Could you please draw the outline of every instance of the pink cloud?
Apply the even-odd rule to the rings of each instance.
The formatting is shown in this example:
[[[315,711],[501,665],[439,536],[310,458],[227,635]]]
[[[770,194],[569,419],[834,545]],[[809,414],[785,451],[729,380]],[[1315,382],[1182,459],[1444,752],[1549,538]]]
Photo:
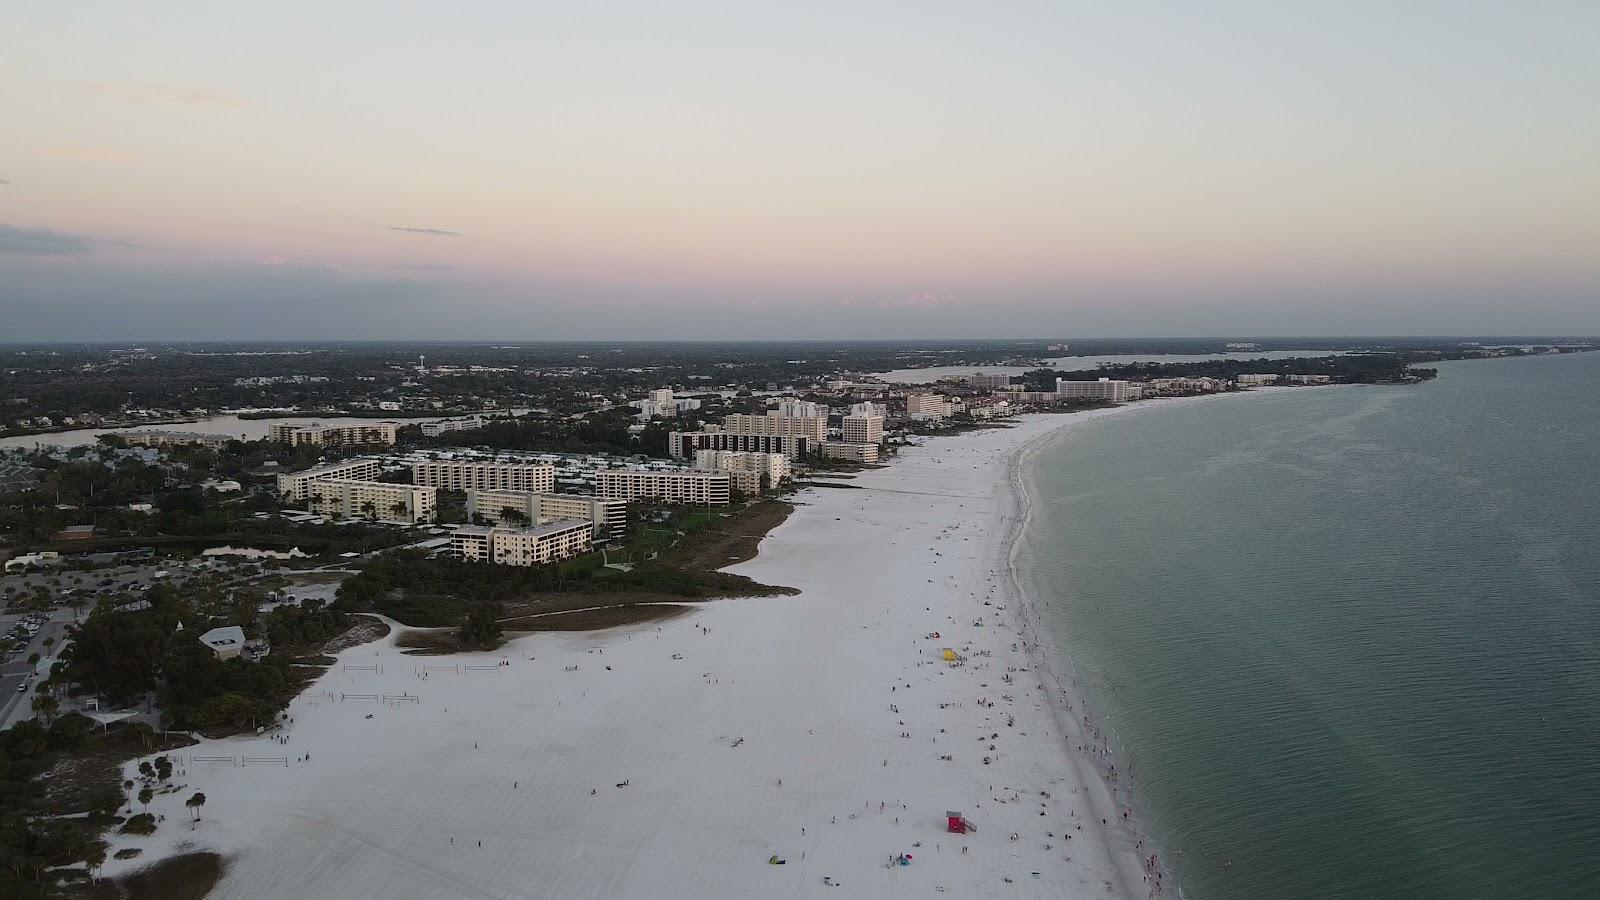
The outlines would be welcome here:
[[[127,84],[112,82],[84,82],[72,85],[78,90],[129,102],[147,104],[210,106],[243,109],[252,106],[249,102],[224,92],[183,86],[151,83]]]
[[[41,153],[50,158],[84,161],[118,163],[132,161],[136,156],[127,151],[114,148],[94,147],[75,145],[59,145],[46,148]]]

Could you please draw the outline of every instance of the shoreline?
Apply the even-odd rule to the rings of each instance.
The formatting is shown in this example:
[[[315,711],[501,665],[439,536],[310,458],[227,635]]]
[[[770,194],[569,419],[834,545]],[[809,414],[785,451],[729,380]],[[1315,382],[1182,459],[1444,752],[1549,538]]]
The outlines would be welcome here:
[[[201,743],[181,754],[178,792],[158,796],[149,807],[168,819],[152,837],[108,836],[112,848],[140,847],[139,859],[107,862],[105,875],[131,871],[188,850],[215,850],[230,860],[213,897],[313,897],[360,892],[395,897],[525,897],[529,883],[568,897],[869,896],[924,894],[1131,897],[1145,895],[1136,819],[1118,821],[1116,795],[1074,744],[1070,682],[1057,677],[1011,567],[1025,519],[1026,494],[1016,486],[1025,454],[1068,428],[1180,400],[1025,419],[1018,426],[923,440],[890,466],[861,473],[852,483],[864,489],[801,491],[795,512],[761,541],[756,557],[723,570],[800,588],[800,595],[712,600],[672,620],[584,633],[539,633],[516,637],[499,650],[418,658],[398,652],[399,628],[383,640],[348,649],[290,707],[287,728]],[[182,798],[197,789],[208,795],[202,823],[188,826]],[[983,830],[967,836],[946,833],[946,810],[962,811]],[[885,867],[895,853],[913,854],[915,865]]]
[[[1053,637],[1041,618],[1038,599],[1023,584],[1017,560],[1030,524],[1035,498],[1027,479],[1029,461],[1050,442],[1060,439],[1070,427],[1114,416],[1230,397],[1278,395],[1293,388],[1259,388],[1249,391],[1152,400],[1078,414],[1091,419],[1070,421],[1031,437],[1010,451],[1005,461],[1006,483],[1011,493],[1012,513],[1006,517],[1003,565],[1008,596],[1017,606],[1017,623],[1027,651],[1050,699],[1057,731],[1069,748],[1068,758],[1080,781],[1099,787],[1096,812],[1112,824],[1105,829],[1108,842],[1120,845],[1117,856],[1126,894],[1132,896],[1131,885],[1141,883],[1147,896],[1157,896],[1169,890],[1181,899],[1182,890],[1140,814],[1133,776],[1118,766],[1120,757],[1088,717],[1089,700],[1080,691],[1070,655]],[[1093,740],[1102,739],[1104,750],[1093,750]],[[1119,807],[1130,811],[1126,819],[1117,814]]]

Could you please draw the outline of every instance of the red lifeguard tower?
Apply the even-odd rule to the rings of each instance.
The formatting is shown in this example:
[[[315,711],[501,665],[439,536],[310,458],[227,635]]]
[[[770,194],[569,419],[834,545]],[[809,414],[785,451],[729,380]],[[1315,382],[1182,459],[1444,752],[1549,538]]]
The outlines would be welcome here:
[[[978,832],[976,826],[964,817],[963,813],[956,811],[947,811],[947,832],[961,834]]]

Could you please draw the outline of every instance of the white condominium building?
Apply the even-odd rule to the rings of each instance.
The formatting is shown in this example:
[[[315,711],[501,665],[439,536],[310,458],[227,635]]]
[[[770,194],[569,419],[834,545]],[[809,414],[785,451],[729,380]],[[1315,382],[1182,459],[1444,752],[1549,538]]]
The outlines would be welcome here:
[[[548,494],[554,490],[555,468],[547,464],[444,460],[413,463],[412,479],[414,484],[459,491],[474,490],[517,490]]]
[[[790,477],[789,459],[781,453],[764,453],[712,450],[698,450],[695,454],[695,469],[724,472],[730,475],[733,486],[746,495],[759,494],[763,489],[763,476],[766,488],[775,488]]]
[[[454,418],[422,423],[420,427],[424,437],[436,437],[443,434],[458,431],[479,429],[488,421],[483,415],[474,414],[469,416]]]
[[[434,521],[437,509],[437,490],[432,487],[338,478],[317,480],[311,484],[307,507],[311,512],[335,518],[362,518],[393,524],[414,524]]]
[[[313,482],[329,479],[376,480],[382,471],[378,459],[358,458],[314,467],[299,472],[277,475],[278,492],[285,502],[303,502],[311,496]]]
[[[839,441],[832,441],[821,444],[821,453],[824,458],[846,460],[866,464],[877,464],[880,457],[880,446],[876,443],[855,443]]]
[[[1077,381],[1058,378],[1056,382],[1056,393],[1058,397],[1069,399],[1088,399],[1121,402],[1137,398],[1139,391],[1137,386],[1127,381],[1102,378],[1092,381]]]
[[[1236,376],[1236,383],[1241,386],[1265,385],[1276,384],[1280,376],[1273,374],[1240,374]]]
[[[595,472],[596,492],[599,497],[629,501],[652,500],[668,504],[725,505],[731,501],[731,478],[727,473],[690,470],[653,470],[609,469]]]
[[[462,560],[488,562],[504,565],[529,566],[542,565],[573,557],[589,551],[592,547],[591,522],[580,520],[562,520],[535,526],[516,528],[480,526],[463,526],[454,530],[451,537],[451,553]]]
[[[829,413],[828,407],[823,404],[790,398],[779,399],[776,409],[769,411],[769,415],[774,415],[793,418],[810,418],[821,417],[825,419]]]
[[[1291,374],[1284,377],[1292,384],[1325,384],[1332,383],[1332,376],[1325,374]]]
[[[722,431],[730,434],[791,436],[807,438],[818,445],[827,438],[827,418],[823,416],[784,416],[773,412],[763,416],[740,414],[731,414],[725,417],[722,424]]]
[[[847,415],[852,416],[871,416],[886,417],[888,413],[887,406],[882,403],[868,401],[854,404],[849,407]]]
[[[625,534],[627,525],[627,506],[625,500],[604,498],[588,495],[548,494],[507,490],[468,490],[466,500],[466,511],[471,521],[480,517],[496,525],[522,525],[545,524],[559,520],[581,520],[591,522],[594,540],[619,538]]]
[[[841,438],[845,442],[879,444],[883,439],[884,417],[876,415],[848,415],[842,418]]]
[[[321,426],[315,423],[309,426],[285,424],[274,424],[269,427],[269,436],[272,441],[297,445],[328,445],[395,444],[399,424],[394,422],[381,422],[377,423]]]

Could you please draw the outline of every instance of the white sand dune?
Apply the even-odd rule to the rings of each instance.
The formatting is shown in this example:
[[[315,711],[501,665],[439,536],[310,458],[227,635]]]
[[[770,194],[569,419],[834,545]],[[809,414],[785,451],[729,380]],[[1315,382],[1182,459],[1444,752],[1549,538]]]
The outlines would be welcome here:
[[[354,648],[292,705],[284,736],[205,741],[183,756],[290,757],[290,765],[186,762],[178,789],[151,804],[167,821],[150,838],[116,838],[113,848],[143,847],[142,857],[105,866],[112,875],[191,848],[220,850],[232,863],[215,896],[224,898],[831,897],[1145,896],[1150,893],[1131,831],[1079,743],[1076,722],[1051,699],[1059,689],[1028,654],[1006,564],[1017,512],[1009,465],[1030,439],[1123,410],[1038,417],[1010,429],[934,439],[842,488],[806,490],[796,513],[763,542],[758,558],[733,569],[761,581],[801,588],[800,596],[715,601],[675,620],[596,633],[523,636],[496,653],[439,657],[404,656],[388,642]],[[946,810],[963,811],[981,830],[968,836],[946,833]],[[207,794],[202,821],[192,828],[182,801],[197,789]],[[417,695],[417,704],[342,698],[348,694]],[[957,668],[939,658],[945,646],[966,657]],[[901,852],[915,857],[909,866],[886,865]]]

